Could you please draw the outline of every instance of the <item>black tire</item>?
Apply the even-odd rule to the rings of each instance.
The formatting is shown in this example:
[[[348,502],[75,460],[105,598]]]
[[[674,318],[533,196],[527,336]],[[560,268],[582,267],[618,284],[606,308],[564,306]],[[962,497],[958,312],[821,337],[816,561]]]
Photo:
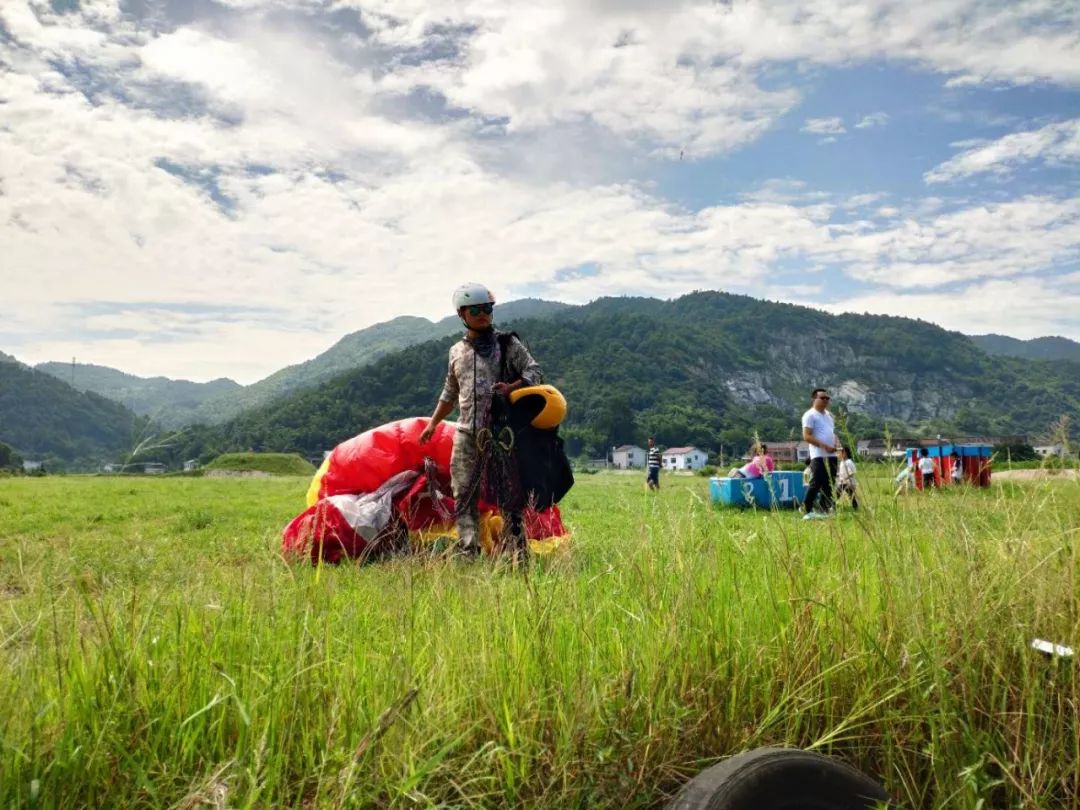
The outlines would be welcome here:
[[[738,755],[707,769],[687,783],[668,806],[668,810],[872,810],[884,806],[891,806],[889,796],[879,784],[861,772],[843,763],[816,753],[796,749],[760,748]]]

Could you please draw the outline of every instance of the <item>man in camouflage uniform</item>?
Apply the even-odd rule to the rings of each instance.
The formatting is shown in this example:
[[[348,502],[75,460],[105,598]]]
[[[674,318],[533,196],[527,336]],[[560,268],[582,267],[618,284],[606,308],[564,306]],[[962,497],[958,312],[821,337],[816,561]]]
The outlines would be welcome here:
[[[490,431],[492,399],[495,395],[505,397],[518,388],[538,384],[541,379],[540,367],[517,337],[509,335],[499,336],[493,328],[494,295],[483,285],[469,283],[458,288],[453,295],[453,303],[467,330],[462,340],[450,348],[446,382],[430,421],[420,437],[421,445],[433,436],[436,425],[450,414],[456,405],[459,411],[451,462],[451,480],[456,507],[459,540],[463,549],[472,553],[479,551],[477,498],[479,494],[481,453],[485,431]],[[510,525],[520,526],[520,515],[508,515]],[[503,368],[508,379],[500,379]]]

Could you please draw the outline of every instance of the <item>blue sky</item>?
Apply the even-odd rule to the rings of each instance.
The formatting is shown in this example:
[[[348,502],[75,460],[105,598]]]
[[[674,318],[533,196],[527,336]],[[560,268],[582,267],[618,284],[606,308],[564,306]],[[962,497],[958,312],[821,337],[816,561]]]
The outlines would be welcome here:
[[[0,9],[0,293],[8,315],[0,325],[0,349],[28,362],[76,358],[141,374],[205,380],[226,376],[248,383],[321,352],[344,334],[400,314],[442,317],[457,282],[483,280],[504,300],[532,294],[580,304],[601,295],[675,296],[697,289],[720,289],[827,309],[912,315],[967,333],[1080,335],[1080,8],[1074,4],[945,0],[932,5],[828,0],[643,3],[639,0],[511,3],[435,0],[6,0]]]

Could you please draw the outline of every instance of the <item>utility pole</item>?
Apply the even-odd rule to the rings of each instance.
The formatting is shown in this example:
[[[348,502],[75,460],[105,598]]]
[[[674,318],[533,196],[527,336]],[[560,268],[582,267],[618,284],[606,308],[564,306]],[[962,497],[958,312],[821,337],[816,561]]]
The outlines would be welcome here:
[[[71,384],[73,388],[75,384],[75,375],[76,359],[73,355],[71,367]]]

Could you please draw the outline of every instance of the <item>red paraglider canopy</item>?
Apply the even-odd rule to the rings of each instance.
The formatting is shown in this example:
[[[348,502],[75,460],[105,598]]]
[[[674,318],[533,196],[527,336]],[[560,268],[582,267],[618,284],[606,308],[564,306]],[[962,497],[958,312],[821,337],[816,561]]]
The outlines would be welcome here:
[[[438,424],[431,440],[422,446],[418,439],[430,420],[416,417],[385,424],[342,442],[331,452],[315,476],[308,491],[308,509],[288,524],[283,533],[283,552],[291,556],[310,556],[313,561],[338,562],[346,558],[363,558],[386,548],[400,548],[403,533],[414,546],[434,534],[453,535],[454,502],[450,492],[450,463],[456,426],[445,421]],[[556,505],[540,511],[526,508],[524,515],[526,535],[533,553],[545,553],[561,545],[569,538]],[[488,549],[501,519],[495,506],[481,502],[481,543]]]

